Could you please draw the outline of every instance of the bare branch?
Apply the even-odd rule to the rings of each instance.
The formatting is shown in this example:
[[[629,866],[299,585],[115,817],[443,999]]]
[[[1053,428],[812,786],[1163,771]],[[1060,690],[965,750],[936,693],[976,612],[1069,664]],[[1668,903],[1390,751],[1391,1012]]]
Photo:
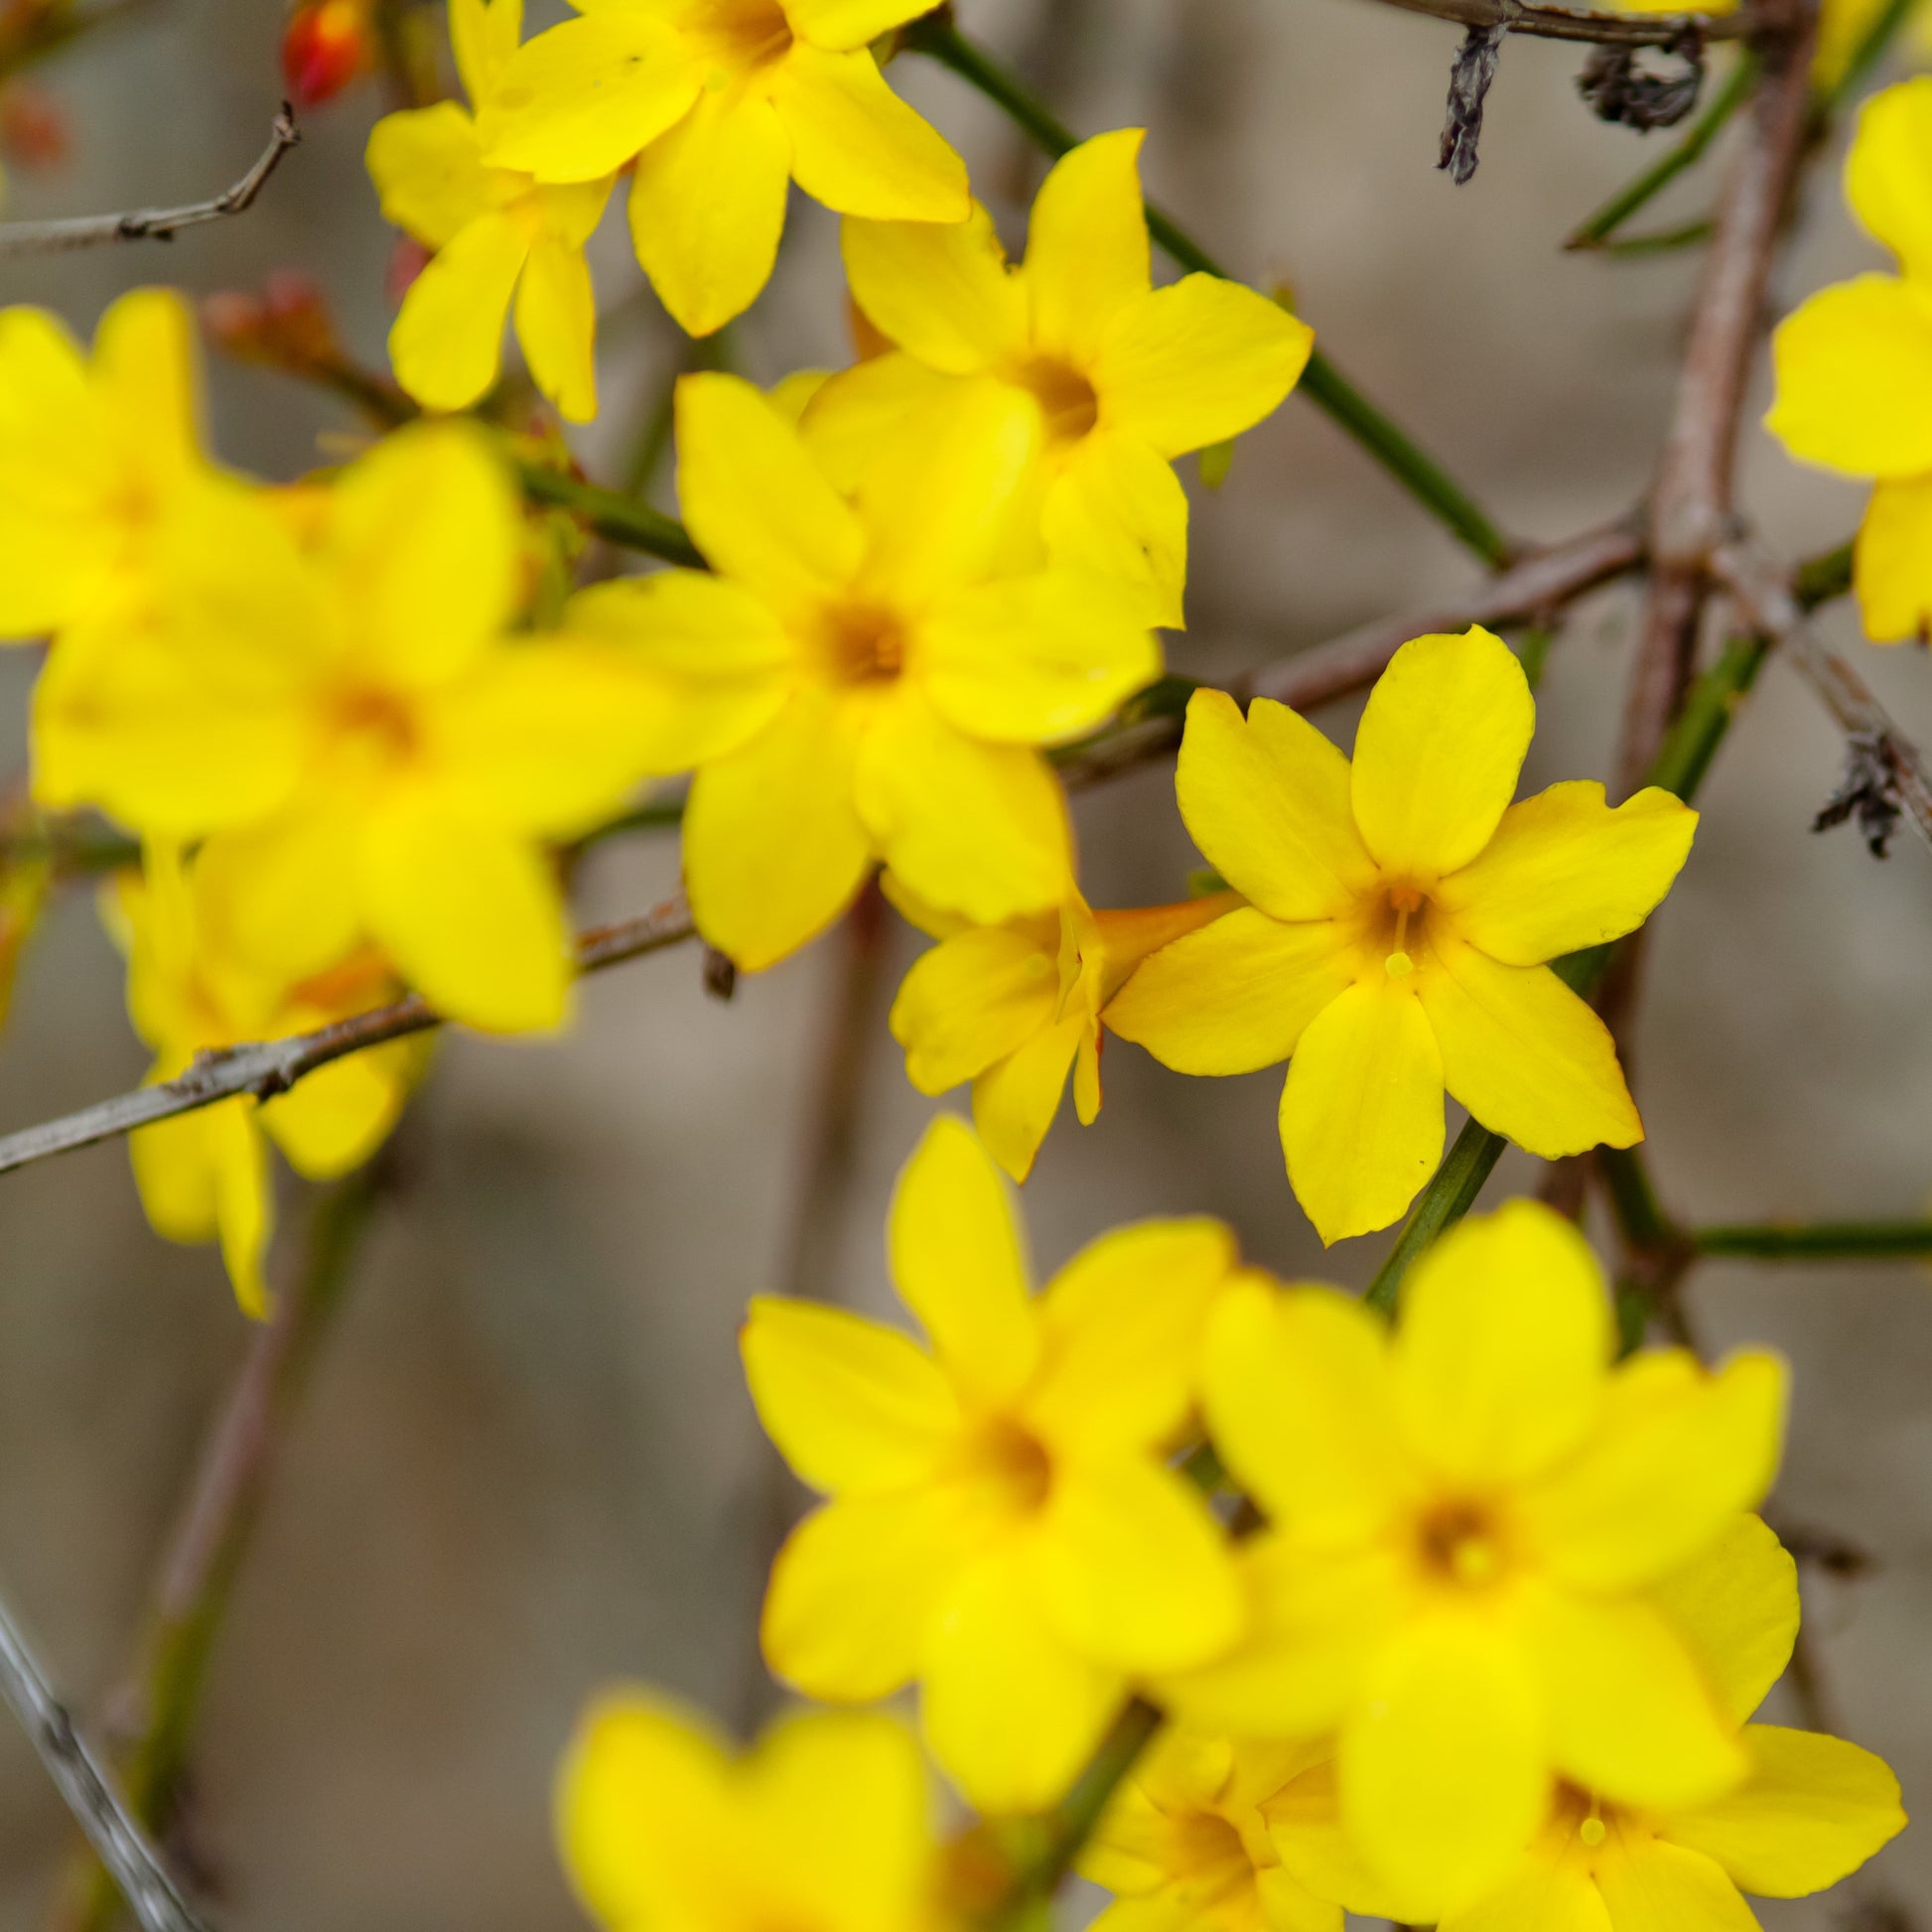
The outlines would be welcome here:
[[[192,1911],[161,1863],[158,1852],[111,1786],[95,1753],[81,1736],[17,1626],[4,1600],[0,1600],[0,1691],[22,1725],[55,1785],[145,1932],[207,1932],[205,1922]]]
[[[202,1052],[177,1079],[148,1086],[0,1139],[0,1173],[239,1095],[269,1100],[318,1068],[369,1047],[441,1027],[446,1020],[417,994],[301,1035]],[[695,934],[688,905],[681,894],[639,917],[588,930],[576,942],[579,974],[587,974],[689,939]]]
[[[250,169],[225,192],[207,201],[175,207],[0,225],[0,259],[143,239],[170,240],[182,229],[225,218],[251,207],[287,152],[301,141],[290,104],[285,101],[273,122],[269,144]]]
[[[1704,42],[1752,37],[1762,25],[1756,10],[1747,7],[1728,13],[1615,14],[1546,5],[1519,4],[1519,0],[1382,0],[1387,4],[1460,25],[1471,30],[1505,29],[1534,37],[1623,47],[1676,47]]]

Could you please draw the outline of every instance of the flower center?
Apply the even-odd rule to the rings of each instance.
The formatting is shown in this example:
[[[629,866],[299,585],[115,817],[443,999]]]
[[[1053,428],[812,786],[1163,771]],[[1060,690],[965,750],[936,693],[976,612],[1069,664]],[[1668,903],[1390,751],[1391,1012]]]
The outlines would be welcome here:
[[[714,59],[737,74],[749,72],[778,61],[790,51],[794,41],[790,22],[779,0],[713,0],[698,20],[697,34]]]
[[[897,678],[904,667],[906,640],[903,624],[896,613],[875,607],[858,605],[834,608],[823,620],[823,638],[834,677],[846,684],[876,683]]]
[[[1387,974],[1394,979],[1406,978],[1414,971],[1415,961],[1412,948],[1420,949],[1426,926],[1429,900],[1420,888],[1408,883],[1400,883],[1388,887],[1378,937]]]
[[[1012,1514],[1031,1515],[1044,1504],[1051,1484],[1051,1462],[1044,1446],[1031,1432],[1007,1418],[991,1418],[976,1431],[966,1453],[969,1469],[987,1489],[998,1506]]]
[[[372,686],[352,686],[338,694],[331,710],[331,722],[339,737],[352,742],[355,750],[383,763],[403,763],[418,752],[420,741],[416,719],[405,701],[395,694]]]
[[[1255,1867],[1237,1827],[1218,1813],[1200,1812],[1173,1820],[1173,1877],[1192,1879],[1204,1898],[1221,1896],[1253,1880]]]
[[[1020,381],[1032,392],[1040,407],[1048,442],[1062,446],[1079,441],[1096,427],[1099,411],[1098,397],[1089,379],[1070,365],[1050,358],[1038,358],[1026,363],[1019,372]]]
[[[1419,1547],[1425,1569],[1442,1580],[1466,1588],[1482,1587],[1496,1581],[1503,1569],[1505,1557],[1502,1538],[1493,1517],[1479,1505],[1458,1501],[1439,1505],[1426,1514],[1419,1525]]]

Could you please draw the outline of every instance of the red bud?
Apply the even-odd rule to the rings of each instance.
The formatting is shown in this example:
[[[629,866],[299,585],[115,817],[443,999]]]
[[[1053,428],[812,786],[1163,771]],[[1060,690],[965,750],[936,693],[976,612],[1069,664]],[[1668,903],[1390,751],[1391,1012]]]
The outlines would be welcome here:
[[[360,0],[310,0],[294,12],[283,35],[282,56],[284,74],[290,96],[298,106],[313,107],[331,98],[372,64],[372,46],[366,8]]]

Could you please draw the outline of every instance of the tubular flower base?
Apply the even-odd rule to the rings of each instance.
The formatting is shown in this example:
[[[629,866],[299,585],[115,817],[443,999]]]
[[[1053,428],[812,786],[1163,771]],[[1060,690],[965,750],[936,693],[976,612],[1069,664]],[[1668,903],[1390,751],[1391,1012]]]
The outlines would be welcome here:
[[[831,379],[810,406],[814,424],[826,442],[870,441],[877,424],[924,406],[971,407],[975,390],[991,382],[1027,398],[1038,415],[1042,454],[1037,518],[1050,554],[1136,585],[1150,623],[1180,626],[1186,564],[1187,504],[1171,460],[1250,430],[1285,399],[1308,362],[1314,338],[1307,326],[1252,290],[1203,272],[1157,291],[1152,288],[1149,237],[1137,167],[1142,132],[1124,129],[1086,142],[1056,163],[1035,200],[1025,266],[1010,265],[983,207],[965,223],[946,226],[847,219],[842,242],[854,298],[865,317],[895,348]]]
[[[1003,1179],[968,1128],[941,1115],[902,1172],[891,1214],[890,1249],[897,1289],[928,1333],[930,1347],[839,1310],[767,1299],[755,1302],[742,1341],[750,1390],[765,1428],[800,1478],[833,1498],[792,1533],[774,1567],[762,1624],[766,1658],[780,1679],[817,1698],[870,1701],[920,1681],[924,1731],[936,1759],[977,1806],[998,1814],[1037,1810],[1059,1797],[1125,1704],[1134,1676],[1204,1661],[1234,1641],[1241,1617],[1231,1561],[1202,1495],[1164,1459],[1185,1429],[1195,1401],[1202,1329],[1237,1265],[1230,1234],[1213,1220],[1147,1221],[1092,1242],[1034,1299]]]
[[[1604,1282],[1582,1235],[1549,1208],[1522,1200],[1451,1231],[1408,1273],[1397,1333],[1338,1293],[1245,1285],[1222,1297],[1209,1325],[1204,1389],[1210,1434],[1225,1465],[1268,1514],[1270,1529],[1242,1549],[1252,1633],[1227,1660],[1164,1679],[1158,1695],[1188,1725],[1247,1736],[1337,1736],[1340,1819],[1383,1900],[1369,1909],[1423,1921],[1464,1908],[1497,1883],[1545,1815],[1560,1777],[1631,1806],[1691,1808],[1736,1786],[1748,1763],[1717,1685],[1656,1586],[1709,1547],[1767,1490],[1778,1460],[1786,1377],[1777,1357],[1746,1351],[1711,1375],[1685,1350],[1645,1354],[1612,1373],[1613,1327]]]
[[[1180,812],[1203,855],[1251,904],[1152,955],[1109,1006],[1106,1024],[1178,1071],[1212,1076],[1246,1072],[1291,1058],[1279,1116],[1288,1175],[1324,1243],[1387,1226],[1405,1211],[1442,1160],[1445,1089],[1486,1127],[1545,1159],[1638,1141],[1643,1133],[1605,1027],[1545,962],[1632,931],[1665,895],[1688,854],[1697,814],[1655,786],[1610,809],[1597,782],[1564,782],[1515,805],[1510,802],[1532,735],[1535,705],[1518,661],[1489,631],[1409,641],[1370,693],[1351,762],[1298,713],[1258,698],[1244,718],[1232,698],[1204,689],[1191,698],[1175,780]]]

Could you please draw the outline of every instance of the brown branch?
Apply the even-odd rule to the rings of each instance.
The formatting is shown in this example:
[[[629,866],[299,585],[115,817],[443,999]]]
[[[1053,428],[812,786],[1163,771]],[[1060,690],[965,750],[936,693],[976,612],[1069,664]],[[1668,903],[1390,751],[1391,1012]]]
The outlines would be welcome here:
[[[1534,37],[1623,47],[1675,47],[1753,36],[1761,26],[1761,19],[1750,7],[1717,15],[1693,12],[1624,15],[1547,5],[1519,4],[1519,0],[1383,0],[1385,4],[1477,30],[1500,28]]]
[[[176,1079],[143,1088],[0,1138],[0,1173],[239,1095],[270,1099],[320,1067],[372,1046],[441,1027],[446,1020],[418,994],[294,1036],[205,1051]],[[588,974],[694,937],[695,929],[681,894],[640,916],[581,933],[576,947],[578,973]]]
[[[290,104],[285,101],[272,124],[270,142],[250,169],[227,190],[212,199],[181,207],[0,225],[0,259],[36,253],[55,252],[140,239],[171,240],[178,231],[237,214],[251,207],[287,152],[301,141]]]

